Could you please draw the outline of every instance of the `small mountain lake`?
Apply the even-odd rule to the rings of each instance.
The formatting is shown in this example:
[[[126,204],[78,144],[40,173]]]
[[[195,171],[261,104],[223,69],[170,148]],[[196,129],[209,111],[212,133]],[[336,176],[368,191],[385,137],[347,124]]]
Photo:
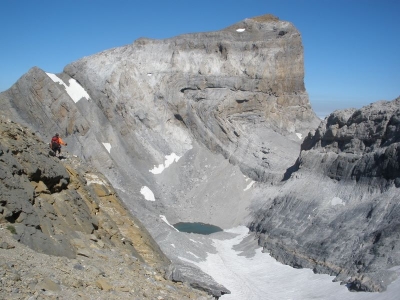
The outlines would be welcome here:
[[[190,223],[188,222],[180,222],[173,225],[177,230],[181,232],[192,233],[207,235],[217,232],[223,231],[224,230],[219,227],[214,225],[197,222]]]

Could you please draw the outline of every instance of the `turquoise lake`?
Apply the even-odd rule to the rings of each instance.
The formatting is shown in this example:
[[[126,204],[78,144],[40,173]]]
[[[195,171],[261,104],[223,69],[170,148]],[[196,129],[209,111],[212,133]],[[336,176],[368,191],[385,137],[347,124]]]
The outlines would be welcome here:
[[[181,232],[192,233],[207,235],[217,232],[224,231],[220,227],[209,224],[202,223],[198,222],[191,223],[185,222],[180,222],[173,225],[177,230]]]

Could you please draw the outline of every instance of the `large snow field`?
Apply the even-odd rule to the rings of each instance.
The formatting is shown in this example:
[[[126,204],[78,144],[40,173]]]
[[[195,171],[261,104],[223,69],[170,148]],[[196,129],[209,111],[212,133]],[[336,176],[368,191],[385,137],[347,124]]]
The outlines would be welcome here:
[[[310,299],[343,300],[343,299],[350,300],[356,299],[369,300],[395,300],[399,299],[400,291],[400,279],[391,284],[386,292],[378,293],[349,292],[346,287],[337,282],[332,282],[334,277],[322,274],[315,274],[309,269],[296,269],[278,262],[267,253],[262,253],[262,247],[255,246],[255,254],[251,257],[247,257],[240,252],[233,249],[234,246],[238,244],[249,235],[246,227],[242,226],[224,231],[238,235],[230,239],[223,239],[213,238],[212,242],[218,252],[214,254],[209,253],[205,261],[198,262],[190,261],[202,270],[212,276],[218,283],[222,284],[231,291],[231,294],[224,295],[219,299],[224,300],[232,299],[239,300],[306,300]]]

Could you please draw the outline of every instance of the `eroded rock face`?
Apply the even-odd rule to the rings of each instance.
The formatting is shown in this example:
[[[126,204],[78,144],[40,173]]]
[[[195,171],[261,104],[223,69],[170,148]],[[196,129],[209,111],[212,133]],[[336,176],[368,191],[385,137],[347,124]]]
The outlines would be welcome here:
[[[331,152],[337,154],[337,156],[332,156],[331,160],[327,160],[326,164],[332,165],[327,170],[327,175],[331,178],[338,180],[354,180],[377,187],[383,184],[382,189],[387,184],[394,183],[396,187],[400,187],[399,159],[400,123],[400,100],[399,98],[391,102],[378,102],[357,111],[352,110],[346,111],[337,111],[330,115],[327,120],[320,125],[315,134],[311,134],[307,137],[302,146],[302,150],[313,150],[321,152]]]
[[[358,110],[354,109],[334,112],[321,123],[317,130],[310,133],[302,145],[302,151],[292,171],[291,176],[277,191],[272,192],[269,198],[260,206],[250,227],[259,234],[261,244],[274,256],[280,260],[297,267],[313,268],[317,272],[327,272],[348,283],[351,290],[382,291],[397,275],[391,268],[400,264],[400,259],[398,254],[400,231],[400,212],[398,208],[399,196],[399,150],[400,129],[399,124],[400,98],[390,102],[378,102]]]
[[[154,219],[164,214],[170,222],[189,221],[209,223],[225,228],[243,224],[251,198],[250,188],[253,181],[278,182],[297,157],[301,138],[319,122],[311,109],[304,86],[303,51],[300,34],[291,23],[267,16],[261,18],[247,19],[220,31],[184,35],[164,40],[139,39],[130,45],[109,50],[84,58],[68,65],[61,74],[47,74],[38,68],[33,68],[10,89],[0,95],[0,111],[9,118],[30,126],[38,136],[49,140],[56,130],[67,140],[69,151],[90,162],[107,176],[127,205],[155,235],[160,229]],[[157,173],[158,166],[162,166],[171,155],[178,157],[167,171]],[[154,203],[144,200],[140,191],[146,187],[154,194]],[[77,85],[84,92],[77,96],[74,89]]]
[[[264,20],[247,19],[223,30],[215,32],[190,34],[164,40],[141,39],[128,46],[117,48],[84,58],[65,67],[64,72],[76,79],[87,89],[93,100],[102,110],[106,117],[122,135],[147,128],[158,134],[157,139],[166,143],[168,147],[177,148],[163,136],[164,123],[186,128],[195,139],[204,143],[210,150],[222,154],[241,167],[242,171],[255,180],[264,180],[279,169],[279,163],[275,161],[268,162],[253,155],[257,150],[262,151],[262,139],[256,134],[270,130],[298,141],[296,133],[305,134],[309,128],[316,126],[318,122],[310,106],[304,86],[303,51],[300,34],[290,23],[267,18]],[[153,143],[154,151],[163,152],[162,145]]]
[[[111,185],[101,174],[85,165],[76,158],[72,157],[62,163],[57,158],[50,155],[48,145],[44,144],[35,134],[28,129],[18,124],[0,119],[0,162],[1,166],[0,183],[1,207],[0,222],[14,224],[16,231],[16,238],[33,249],[43,253],[74,258],[78,254],[92,252],[87,246],[84,236],[89,240],[94,236],[103,246],[125,248],[127,252],[151,264],[167,265],[169,261],[162,253],[144,228],[136,218],[132,216],[122,204]]]
[[[87,267],[85,279],[80,282],[62,279],[63,291],[75,295],[82,286],[96,287],[105,292],[115,292],[105,297],[116,299],[134,296],[142,297],[142,292],[154,298],[160,295],[161,290],[174,299],[187,299],[191,297],[202,299],[211,299],[206,294],[172,282],[164,278],[170,278],[168,267],[173,268],[170,261],[163,253],[142,223],[126,208],[107,179],[92,167],[74,156],[67,154],[61,161],[53,155],[48,145],[27,128],[17,123],[0,118],[0,226],[2,230],[0,241],[6,240],[6,229],[12,233],[14,238],[37,252],[64,257],[71,260],[64,260],[64,266],[73,265],[75,261],[85,259],[85,266],[75,264],[74,269],[83,270]],[[191,281],[193,287],[200,288],[217,297],[229,291],[199,270],[193,269],[191,273],[194,277]],[[135,277],[134,288],[120,288],[121,282],[115,283],[123,268],[128,275]],[[14,246],[6,242],[1,242],[0,248],[8,251],[2,258],[10,258],[19,256],[13,252],[21,252],[20,246]],[[61,292],[60,285],[53,282],[55,289],[48,285],[46,276],[43,282],[37,285],[42,290],[51,290],[56,293]],[[57,273],[56,277],[61,278],[55,269],[60,269],[58,260],[53,264],[48,262],[45,269]],[[20,293],[29,295],[32,288],[17,284]],[[181,272],[181,277],[171,277],[174,282],[186,281],[185,272]],[[89,278],[101,275],[101,280],[92,283]],[[207,282],[200,281],[199,286],[194,278],[207,277]],[[148,291],[150,277],[154,282],[153,291]],[[10,287],[6,284],[1,284],[3,293]],[[36,278],[40,278],[44,275],[35,269]],[[100,262],[104,259],[108,260],[104,265]],[[40,269],[36,262],[31,264]],[[104,267],[110,268],[101,272]],[[174,289],[167,293],[168,288]]]

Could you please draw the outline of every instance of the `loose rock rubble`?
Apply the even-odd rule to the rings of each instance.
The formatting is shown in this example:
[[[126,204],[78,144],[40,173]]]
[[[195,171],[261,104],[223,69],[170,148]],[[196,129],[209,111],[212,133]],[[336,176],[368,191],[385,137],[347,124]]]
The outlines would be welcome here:
[[[116,249],[103,249],[94,241],[85,240],[91,250],[88,258],[84,253],[80,254],[74,259],[49,255],[36,252],[15,240],[6,224],[2,224],[0,228],[0,299],[22,299],[26,300],[43,299],[166,299],[214,299],[199,290],[194,290],[185,284],[173,282],[164,279],[162,270],[150,266],[130,255],[121,253]]]

